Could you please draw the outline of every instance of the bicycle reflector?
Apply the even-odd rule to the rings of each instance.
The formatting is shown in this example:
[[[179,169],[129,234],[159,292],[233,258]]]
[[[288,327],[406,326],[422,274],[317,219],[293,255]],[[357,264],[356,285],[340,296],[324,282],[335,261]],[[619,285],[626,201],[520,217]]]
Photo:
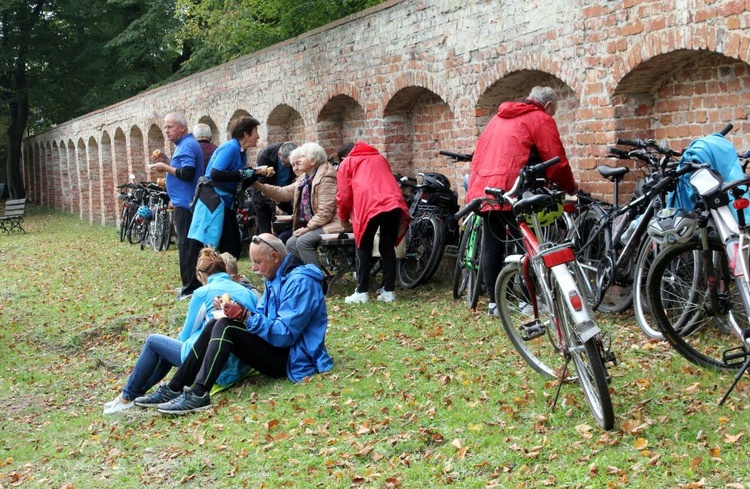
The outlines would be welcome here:
[[[746,198],[737,198],[733,203],[733,207],[738,210],[746,209],[746,208],[750,207],[750,201]]]
[[[581,311],[583,304],[581,297],[576,291],[570,291],[569,296],[569,301],[571,305],[575,311]]]
[[[542,258],[544,263],[547,268],[551,268],[564,263],[572,262],[574,259],[574,254],[572,248],[568,246],[561,247],[556,247],[542,253]]]

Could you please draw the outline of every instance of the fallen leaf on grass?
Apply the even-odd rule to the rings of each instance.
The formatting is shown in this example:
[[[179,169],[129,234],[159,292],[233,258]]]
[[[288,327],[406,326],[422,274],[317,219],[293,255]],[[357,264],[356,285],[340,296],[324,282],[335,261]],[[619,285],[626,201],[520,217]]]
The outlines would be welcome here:
[[[635,442],[634,447],[637,450],[642,450],[646,448],[649,444],[648,440],[644,438],[640,437],[638,437]]]
[[[727,443],[735,443],[738,441],[744,436],[744,432],[740,432],[739,434],[735,435],[725,434],[724,437],[724,442]]]

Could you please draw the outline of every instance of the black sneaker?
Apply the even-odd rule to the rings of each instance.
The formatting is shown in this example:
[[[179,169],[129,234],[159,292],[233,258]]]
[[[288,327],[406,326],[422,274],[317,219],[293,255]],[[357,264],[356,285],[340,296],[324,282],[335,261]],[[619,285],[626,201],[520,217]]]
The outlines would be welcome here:
[[[197,396],[187,387],[185,387],[183,392],[180,396],[169,402],[158,405],[157,409],[159,413],[178,415],[205,410],[211,408],[210,396],[207,392],[202,396]]]
[[[134,402],[136,406],[145,407],[155,407],[161,404],[166,403],[180,396],[181,392],[171,391],[166,384],[162,384],[157,389],[157,390],[148,395],[137,397]]]

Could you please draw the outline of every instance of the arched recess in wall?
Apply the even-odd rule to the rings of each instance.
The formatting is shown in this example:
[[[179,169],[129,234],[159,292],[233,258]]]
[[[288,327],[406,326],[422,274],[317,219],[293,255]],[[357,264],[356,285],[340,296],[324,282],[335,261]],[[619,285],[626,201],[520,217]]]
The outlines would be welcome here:
[[[87,172],[88,165],[87,160],[86,146],[82,138],[79,138],[76,147],[76,177],[78,180],[78,192],[75,198],[76,209],[81,219],[87,218],[90,214],[89,203],[89,189],[90,181]]]
[[[89,202],[89,221],[92,223],[100,223],[103,217],[102,210],[102,182],[100,170],[100,155],[99,146],[95,138],[91,136],[88,141],[88,164],[87,171],[89,178],[89,190],[88,194]]]
[[[438,150],[450,148],[454,136],[453,114],[447,103],[435,93],[423,87],[411,86],[400,90],[388,101],[383,114],[385,156],[391,164],[393,171],[407,175],[414,175],[422,171],[437,171],[446,174],[456,186],[463,173],[460,169],[452,167],[447,159],[438,155]]]
[[[54,199],[53,196],[54,161],[51,143],[48,141],[44,143],[43,158],[43,166],[44,170],[42,174],[42,181],[43,189],[41,203],[47,206],[53,206]]]
[[[59,148],[57,141],[53,141],[51,147],[51,154],[52,164],[51,168],[52,174],[50,178],[51,185],[50,190],[50,198],[49,205],[56,209],[60,208],[62,198],[61,196],[63,189],[61,182],[61,165],[62,167]]]
[[[69,202],[70,182],[68,162],[69,160],[67,147],[64,140],[61,140],[56,143],[58,143],[59,153],[59,181],[60,187],[58,192],[59,199],[56,204],[56,208],[62,211],[68,211],[69,207]]]
[[[164,176],[164,174],[158,173],[151,173],[146,166],[150,161],[150,156],[152,152],[158,149],[172,153],[174,153],[174,145],[166,140],[165,139],[164,134],[159,126],[153,123],[148,130],[148,143],[146,155],[141,162],[133,161],[135,167],[142,166],[150,181],[155,182],[157,178]]]
[[[340,147],[349,142],[356,142],[363,139],[366,123],[364,110],[360,104],[348,95],[335,95],[324,105],[317,118],[317,141],[326,151],[330,155],[335,155]]]
[[[266,122],[267,128],[267,144],[271,144],[280,142],[291,141],[300,146],[305,140],[305,129],[304,122],[299,112],[292,107],[286,104],[280,104],[273,109],[269,114]]]
[[[621,79],[614,91],[612,98],[617,136],[625,138],[638,137],[656,139],[677,150],[683,149],[694,139],[720,130],[729,122],[736,127],[728,136],[739,150],[750,147],[750,64],[712,51],[682,49],[656,56],[639,64]]]
[[[113,142],[113,149],[112,170],[115,180],[115,186],[121,185],[129,182],[129,168],[127,154],[127,143],[125,135],[122,129],[118,127],[115,131]],[[116,222],[120,222],[119,221],[116,215]]]
[[[199,118],[198,123],[202,123],[207,125],[210,127],[212,135],[211,142],[216,145],[218,145],[222,142],[222,138],[217,125],[210,116],[204,115]]]
[[[113,169],[112,148],[112,141],[108,132],[106,130],[102,132],[101,147],[101,151],[99,163],[99,170],[101,177],[102,225],[113,225],[116,221],[116,209],[118,201],[117,192],[115,188],[115,181]]]
[[[69,212],[74,214],[78,208],[79,202],[78,198],[79,194],[79,182],[76,167],[76,148],[74,143],[72,140],[68,140],[67,147],[67,160],[68,186],[66,186],[66,193],[65,197],[66,203],[66,209]]]
[[[130,145],[130,155],[131,169],[132,173],[135,177],[135,181],[143,181],[147,180],[145,164],[144,143],[143,135],[141,131],[137,126],[133,126],[130,131],[129,141]]]

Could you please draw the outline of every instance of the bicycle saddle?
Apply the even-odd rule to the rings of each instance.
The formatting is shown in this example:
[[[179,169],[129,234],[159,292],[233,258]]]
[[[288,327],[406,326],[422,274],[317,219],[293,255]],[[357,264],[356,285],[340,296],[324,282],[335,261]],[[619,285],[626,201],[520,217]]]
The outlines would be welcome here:
[[[600,174],[605,178],[611,181],[621,180],[623,176],[629,172],[629,169],[626,167],[611,167],[604,165],[597,167]]]
[[[523,197],[514,204],[513,209],[514,213],[517,215],[525,213],[538,213],[554,205],[554,199],[549,194],[538,194],[524,193]]]

